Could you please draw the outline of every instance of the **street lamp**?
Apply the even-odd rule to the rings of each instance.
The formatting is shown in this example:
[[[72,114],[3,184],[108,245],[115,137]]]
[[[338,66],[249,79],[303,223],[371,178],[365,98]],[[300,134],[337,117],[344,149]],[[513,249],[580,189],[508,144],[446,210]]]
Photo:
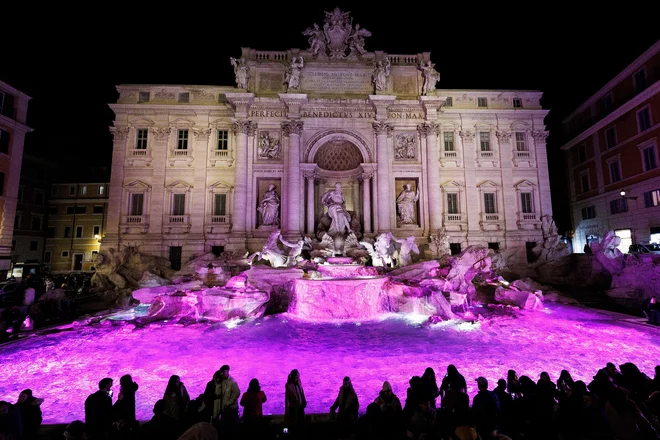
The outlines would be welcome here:
[[[626,192],[625,190],[621,190],[620,193],[621,197],[624,199],[636,200],[638,198],[636,197],[626,196]]]

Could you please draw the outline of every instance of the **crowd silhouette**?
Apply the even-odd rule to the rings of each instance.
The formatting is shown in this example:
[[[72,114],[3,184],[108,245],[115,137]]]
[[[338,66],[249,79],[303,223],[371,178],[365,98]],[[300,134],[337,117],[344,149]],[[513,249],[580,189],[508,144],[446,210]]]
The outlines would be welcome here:
[[[408,439],[419,440],[656,440],[660,439],[660,365],[656,366],[653,379],[630,362],[616,366],[609,362],[588,381],[574,380],[568,370],[562,370],[555,383],[547,372],[541,372],[537,380],[512,370],[491,389],[488,379],[482,376],[474,378],[478,391],[470,403],[466,380],[455,365],[448,365],[440,382],[432,367],[426,368],[422,375],[411,377],[405,396],[396,396],[389,381],[383,382],[381,390],[362,400],[369,402],[361,416],[359,399],[350,377],[345,376],[321,432],[312,433],[305,410],[307,402],[299,370],[291,370],[284,385],[285,403],[283,422],[274,423],[275,418],[263,416],[263,404],[268,399],[257,378],[253,378],[243,395],[227,364],[216,371],[202,393],[192,400],[179,375],[172,375],[164,388],[163,397],[154,403],[152,419],[140,422],[136,418],[135,410],[139,387],[128,373],[119,379],[119,391],[113,403],[113,378],[99,380],[98,389],[84,400],[85,419],[73,421],[65,427],[64,436],[67,440],[214,439],[253,439],[314,438],[388,440]],[[0,400],[0,440],[38,440],[42,422],[41,399],[34,396],[31,389],[24,389],[15,404]]]

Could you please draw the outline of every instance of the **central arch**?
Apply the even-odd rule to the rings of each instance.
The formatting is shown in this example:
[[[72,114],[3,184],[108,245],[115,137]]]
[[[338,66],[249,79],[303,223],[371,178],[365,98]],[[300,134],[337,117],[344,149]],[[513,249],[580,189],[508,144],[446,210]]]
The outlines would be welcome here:
[[[359,135],[350,131],[333,129],[318,133],[310,139],[304,153],[304,161],[308,163],[312,163],[316,162],[318,151],[327,144],[344,145],[348,143],[352,144],[360,153],[363,162],[373,162],[373,156],[366,140]]]

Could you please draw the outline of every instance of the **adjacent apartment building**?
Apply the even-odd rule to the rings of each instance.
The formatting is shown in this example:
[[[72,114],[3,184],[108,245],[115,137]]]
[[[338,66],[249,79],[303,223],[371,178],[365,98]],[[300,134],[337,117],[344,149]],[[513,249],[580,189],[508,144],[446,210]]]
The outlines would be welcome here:
[[[53,273],[90,272],[94,271],[94,259],[100,248],[100,241],[106,230],[109,186],[107,182],[94,182],[90,183],[54,183],[51,187],[48,216],[47,237],[43,261],[46,269]]]
[[[26,125],[27,114],[30,97],[6,83],[0,80],[0,279],[4,279],[11,268],[11,261],[14,227],[17,211],[17,203],[25,137],[32,129]]]
[[[566,153],[570,184],[571,213],[574,229],[574,250],[581,251],[587,243],[598,240],[611,229],[622,239],[620,250],[627,253],[630,243],[660,243],[660,158],[658,154],[660,127],[660,41],[658,41],[580,106],[562,122],[564,139],[570,139],[561,147]]]
[[[139,245],[144,252],[169,258],[175,268],[192,256],[209,252],[259,250],[275,228],[290,240],[322,235],[322,219],[327,209],[321,197],[341,183],[347,210],[365,238],[388,232],[400,237],[415,236],[419,245],[425,245],[433,235],[445,230],[454,253],[472,244],[483,244],[495,249],[522,248],[533,246],[542,239],[541,224],[543,215],[552,215],[546,148],[545,110],[540,103],[542,92],[526,90],[439,90],[425,73],[432,68],[430,53],[390,54],[379,51],[354,54],[349,44],[350,21],[339,19],[334,25],[342,29],[331,50],[312,46],[308,50],[262,51],[243,47],[241,60],[235,62],[237,86],[123,84],[118,86],[119,100],[110,105],[116,116],[112,130],[114,137],[108,230],[103,239],[103,248]],[[407,187],[419,192],[412,215],[403,219],[396,200]],[[263,219],[258,208],[272,187],[280,203],[275,218]],[[378,65],[389,66],[380,83]]]

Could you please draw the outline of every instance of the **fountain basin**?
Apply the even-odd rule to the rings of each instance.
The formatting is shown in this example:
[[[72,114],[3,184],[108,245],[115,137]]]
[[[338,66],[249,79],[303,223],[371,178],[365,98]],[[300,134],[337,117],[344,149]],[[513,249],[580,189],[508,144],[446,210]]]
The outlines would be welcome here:
[[[363,265],[351,264],[323,264],[318,266],[317,271],[325,278],[343,278],[366,277],[371,277],[380,275],[375,267],[368,267]]]

